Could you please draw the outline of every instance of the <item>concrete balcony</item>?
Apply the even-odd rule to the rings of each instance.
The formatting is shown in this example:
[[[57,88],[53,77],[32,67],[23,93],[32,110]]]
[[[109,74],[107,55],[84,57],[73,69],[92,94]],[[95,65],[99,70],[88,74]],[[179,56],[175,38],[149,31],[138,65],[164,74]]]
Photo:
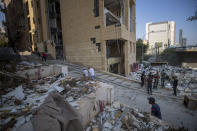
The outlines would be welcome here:
[[[121,62],[121,57],[109,57],[107,60],[108,65],[119,63]]]
[[[118,25],[114,25],[106,26],[105,29],[104,27],[102,31],[103,39],[106,40],[112,40],[116,39],[125,40],[129,40],[129,38],[132,33],[128,31],[127,27],[126,26],[122,24],[123,25],[120,25],[116,26]]]

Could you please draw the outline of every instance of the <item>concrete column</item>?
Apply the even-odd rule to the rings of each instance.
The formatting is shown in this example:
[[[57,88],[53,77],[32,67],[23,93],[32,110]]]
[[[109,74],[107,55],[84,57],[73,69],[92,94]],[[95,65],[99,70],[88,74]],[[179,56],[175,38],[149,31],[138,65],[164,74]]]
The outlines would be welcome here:
[[[125,61],[124,65],[125,63],[125,75],[129,75],[129,60],[128,55],[129,57],[129,41],[125,41],[124,46],[124,52],[125,56],[124,57]]]
[[[132,24],[133,28],[133,32],[135,32],[134,34],[136,35],[136,4],[134,0],[132,7],[133,5],[132,9],[133,8],[132,20],[133,26]]]
[[[118,65],[118,73],[120,76],[121,72],[121,67],[119,63]]]
[[[107,71],[107,64],[106,51],[106,41],[102,41],[101,44],[101,48],[102,54],[101,52],[102,60],[102,70]]]
[[[126,0],[125,3],[125,25],[129,31],[129,1],[131,0]]]

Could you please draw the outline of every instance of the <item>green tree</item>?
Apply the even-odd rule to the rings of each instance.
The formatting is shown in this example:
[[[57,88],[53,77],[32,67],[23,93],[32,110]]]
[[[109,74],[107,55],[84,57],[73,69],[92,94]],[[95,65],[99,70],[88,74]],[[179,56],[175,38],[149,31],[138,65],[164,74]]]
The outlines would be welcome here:
[[[174,65],[172,66],[179,65],[180,64],[180,60],[175,51],[173,48],[168,48],[164,50],[160,55],[161,60],[164,61],[168,62],[169,65]]]
[[[7,37],[3,36],[1,37],[0,38],[0,47],[3,47],[7,45],[8,41]]]
[[[144,53],[145,54],[148,48],[148,45],[143,44],[143,40],[142,39],[138,39],[136,42],[136,59],[137,61],[141,61],[142,59],[142,48]]]

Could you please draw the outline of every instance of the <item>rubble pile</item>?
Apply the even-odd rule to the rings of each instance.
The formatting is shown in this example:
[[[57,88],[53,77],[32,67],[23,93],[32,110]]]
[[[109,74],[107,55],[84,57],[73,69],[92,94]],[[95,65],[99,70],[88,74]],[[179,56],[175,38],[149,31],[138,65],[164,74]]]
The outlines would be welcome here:
[[[0,71],[15,72],[16,70],[16,66],[17,64],[20,60],[20,55],[19,55],[15,53],[14,52],[12,48],[5,47],[1,47],[0,50]]]
[[[144,69],[141,69],[135,72],[131,72],[129,78],[136,81],[140,82],[141,80],[141,75],[142,71],[145,71],[145,74],[147,77],[150,72],[154,75],[158,71],[160,74],[164,69],[164,71],[169,79],[166,79],[165,84],[165,88],[170,89],[172,89],[172,78],[173,76],[177,76],[178,82],[178,87],[177,87],[180,93],[180,95],[186,95],[197,94],[197,71],[192,69],[188,69],[174,66],[165,65],[161,66],[157,66],[151,67],[151,66]],[[160,83],[162,81],[159,81],[159,85]]]
[[[6,92],[5,94],[1,96],[0,107],[0,119],[1,117],[0,124],[0,129],[6,129],[11,128],[16,129],[20,126],[29,121],[33,116],[33,112],[43,103],[45,99],[49,94],[50,92],[55,91],[59,92],[65,99],[64,100],[69,102],[75,109],[79,109],[78,108],[77,100],[78,102],[82,97],[87,95],[93,92],[95,92],[99,85],[97,82],[91,81],[83,81],[82,79],[74,78],[68,76],[56,75],[52,75],[54,76],[50,76],[42,78],[38,80],[31,80],[31,82],[30,83],[21,85],[15,88],[6,88]]]
[[[77,99],[82,96],[87,95],[93,92],[95,93],[95,92],[98,87],[99,86],[97,82],[91,81],[84,81],[81,79],[76,79],[78,78],[72,79],[71,77],[66,79],[65,79],[61,81],[60,82],[59,87],[60,87],[64,90],[62,94],[63,94],[68,101],[74,100]]]
[[[17,64],[16,69],[17,71],[21,71],[29,69],[31,69],[42,66],[42,64],[34,62],[31,63],[26,61],[23,61]]]
[[[102,112],[90,122],[86,129],[86,131],[96,131],[100,130],[105,131],[144,131],[142,130],[151,131],[166,131],[171,130],[176,131],[180,130],[184,131],[186,129],[182,128],[179,128],[172,125],[171,124],[157,118],[153,116],[146,112],[140,112],[136,109],[128,107],[119,103],[115,102],[112,106],[107,106],[105,107],[103,112]]]

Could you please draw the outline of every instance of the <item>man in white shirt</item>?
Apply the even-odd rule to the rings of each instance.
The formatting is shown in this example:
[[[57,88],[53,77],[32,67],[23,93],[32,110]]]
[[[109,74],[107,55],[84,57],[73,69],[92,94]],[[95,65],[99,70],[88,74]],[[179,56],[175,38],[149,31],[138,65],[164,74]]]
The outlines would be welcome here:
[[[93,68],[89,68],[90,78],[92,80],[94,80],[95,72],[94,74],[94,69]]]
[[[83,72],[84,80],[87,80],[88,76],[88,70],[87,69],[83,69]]]

